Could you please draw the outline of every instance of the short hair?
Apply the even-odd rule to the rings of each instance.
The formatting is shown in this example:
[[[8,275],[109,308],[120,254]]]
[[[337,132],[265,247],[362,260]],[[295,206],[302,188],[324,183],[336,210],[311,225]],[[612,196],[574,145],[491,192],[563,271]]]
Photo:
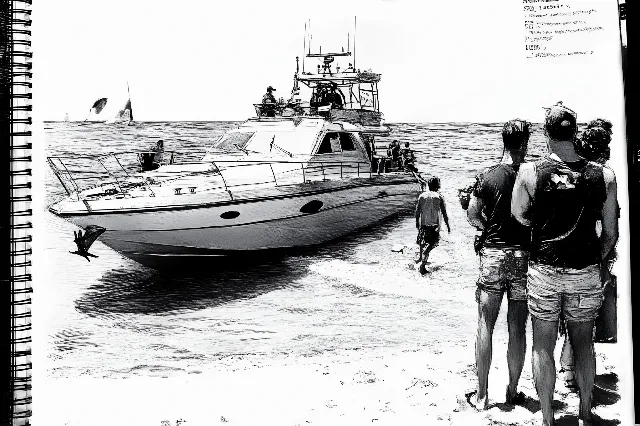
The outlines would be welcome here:
[[[429,190],[434,191],[436,191],[440,189],[440,179],[437,177],[430,177],[427,182],[427,183]]]
[[[577,131],[577,116],[574,111],[562,105],[562,102],[558,102],[557,104],[547,109],[545,120],[545,130],[549,138],[560,141],[572,141]]]
[[[410,143],[408,141],[406,142],[405,143],[405,147],[409,147]]]
[[[518,149],[528,142],[530,134],[530,126],[531,124],[524,120],[518,119],[507,121],[503,126],[502,135],[504,148],[509,149]]]

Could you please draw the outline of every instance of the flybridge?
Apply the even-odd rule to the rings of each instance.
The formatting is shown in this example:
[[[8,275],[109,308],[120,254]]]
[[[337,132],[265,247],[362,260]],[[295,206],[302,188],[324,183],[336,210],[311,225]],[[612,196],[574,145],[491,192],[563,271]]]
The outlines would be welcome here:
[[[380,110],[378,86],[382,75],[369,70],[361,70],[356,67],[355,40],[355,30],[353,38],[353,51],[351,51],[351,37],[348,36],[347,49],[340,52],[331,51],[323,53],[321,45],[316,53],[311,50],[311,38],[305,23],[304,54],[302,61],[302,70],[300,70],[300,58],[296,56],[296,67],[290,100],[280,99],[277,103],[266,101],[254,105],[259,120],[270,121],[285,117],[315,116],[333,122],[340,121],[362,126],[369,130],[374,129],[373,133],[380,133],[384,127]],[[311,89],[311,96],[307,99],[302,98],[300,92],[300,83]],[[309,60],[318,60],[322,62],[315,65],[313,72],[309,70]],[[352,60],[346,64],[339,65],[337,59],[350,58]]]

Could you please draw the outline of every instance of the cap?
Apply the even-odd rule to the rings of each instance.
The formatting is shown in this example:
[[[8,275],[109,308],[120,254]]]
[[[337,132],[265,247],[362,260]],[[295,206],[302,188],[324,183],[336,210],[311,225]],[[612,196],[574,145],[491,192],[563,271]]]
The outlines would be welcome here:
[[[562,100],[556,104],[550,107],[546,108],[545,124],[545,128],[549,136],[555,139],[562,140],[567,140],[572,138],[577,128],[577,114],[572,110],[563,105]]]
[[[267,89],[267,91],[276,91],[276,89],[271,86],[268,86]]]

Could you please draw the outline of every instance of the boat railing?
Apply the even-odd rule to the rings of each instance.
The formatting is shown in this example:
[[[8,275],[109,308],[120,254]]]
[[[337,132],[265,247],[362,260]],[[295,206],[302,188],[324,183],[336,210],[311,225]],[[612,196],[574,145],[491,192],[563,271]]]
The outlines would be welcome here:
[[[183,162],[175,164],[175,170],[161,169],[149,172],[141,172],[123,161],[123,153],[98,156],[67,157],[61,156],[47,157],[53,172],[69,195],[79,201],[81,192],[91,189],[98,189],[83,197],[113,195],[119,198],[129,195],[132,189],[140,188],[151,196],[155,196],[161,187],[169,188],[177,194],[190,193],[215,190],[225,191],[233,201],[234,193],[250,187],[284,187],[292,185],[309,184],[321,181],[336,181],[347,178],[373,179],[374,175],[369,162],[364,160],[318,161],[301,160],[297,159],[286,160],[220,160],[204,162]],[[207,176],[212,178],[202,185],[202,181],[189,182],[189,178]],[[93,164],[80,166],[84,161]],[[199,167],[207,163],[209,167]]]
[[[132,185],[127,180],[136,173],[142,172],[144,167],[140,157],[148,152],[144,151],[126,151],[124,152],[95,155],[52,156],[46,157],[51,169],[66,191],[68,195],[75,195],[89,188],[102,187],[108,192],[108,187],[112,187],[122,194],[127,192],[127,187]],[[178,153],[174,151],[163,151],[163,161],[156,163],[158,167],[162,165],[174,164]],[[149,150],[149,154],[157,154]]]

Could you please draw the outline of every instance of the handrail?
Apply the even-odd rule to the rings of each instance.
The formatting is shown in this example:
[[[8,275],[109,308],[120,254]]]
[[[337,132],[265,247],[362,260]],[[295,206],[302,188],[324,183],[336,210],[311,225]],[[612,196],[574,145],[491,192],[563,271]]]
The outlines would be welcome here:
[[[54,173],[69,195],[78,194],[83,191],[97,186],[87,182],[81,192],[78,181],[99,181],[105,173],[121,194],[126,196],[134,188],[144,187],[150,192],[150,196],[157,196],[157,187],[170,187],[175,180],[201,175],[219,176],[218,185],[214,180],[206,184],[205,191],[225,190],[233,201],[233,188],[255,185],[272,184],[276,186],[283,186],[309,182],[320,179],[324,181],[344,177],[350,173],[353,177],[366,178],[361,172],[361,164],[369,171],[369,179],[373,178],[370,162],[362,159],[347,160],[297,159],[279,159],[275,160],[255,159],[225,159],[205,162],[197,161],[176,164],[177,171],[169,169],[158,175],[156,182],[145,179],[145,175],[152,172],[143,172],[139,174],[132,174],[127,170],[128,164],[124,165],[117,157],[130,153],[137,153],[137,151],[93,156],[52,156],[47,158]],[[254,178],[245,179],[243,173],[237,175],[240,180],[234,183],[235,175],[229,176],[229,172],[240,167],[268,166],[271,173],[271,181],[263,181],[265,176],[260,173],[269,173],[266,169],[262,172],[258,171]],[[100,163],[105,172],[97,172],[93,170],[82,170],[87,166],[80,161],[71,165],[82,169],[71,172],[67,167],[69,160],[84,160],[88,159]],[[178,167],[191,165],[209,165],[208,169],[191,171]],[[291,165],[295,167],[285,167],[278,172],[277,165]],[[106,162],[112,156],[116,161]],[[93,176],[77,176],[85,173]],[[134,183],[131,179],[137,179]]]

